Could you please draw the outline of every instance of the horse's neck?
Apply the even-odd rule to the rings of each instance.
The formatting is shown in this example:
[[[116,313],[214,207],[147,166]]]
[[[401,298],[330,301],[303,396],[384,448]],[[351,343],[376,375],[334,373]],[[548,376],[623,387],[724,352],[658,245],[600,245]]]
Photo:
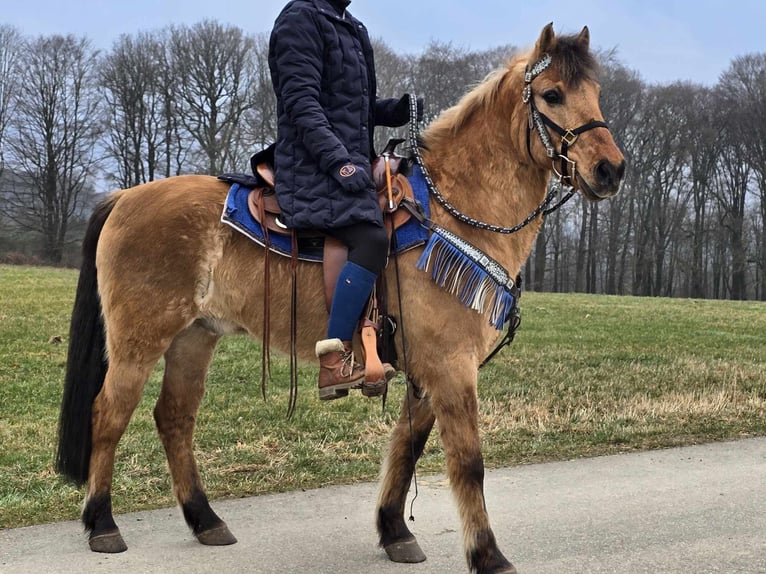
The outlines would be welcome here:
[[[448,141],[427,142],[430,148],[424,153],[424,161],[437,187],[444,197],[461,212],[477,220],[503,227],[512,227],[521,222],[539,206],[546,194],[547,172],[529,164],[519,155],[527,149],[518,145],[518,138],[513,134],[500,135],[497,126],[490,126],[488,121],[478,118]],[[540,217],[515,234],[501,234],[475,228],[459,222],[432,199],[431,204],[432,219],[482,250],[502,264],[510,273],[515,275],[530,253],[541,224]]]

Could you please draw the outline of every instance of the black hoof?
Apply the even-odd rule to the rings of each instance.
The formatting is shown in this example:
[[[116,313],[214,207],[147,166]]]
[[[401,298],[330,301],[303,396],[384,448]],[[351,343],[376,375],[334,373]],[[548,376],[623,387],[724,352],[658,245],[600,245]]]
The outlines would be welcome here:
[[[426,560],[426,556],[419,546],[415,538],[407,540],[398,541],[383,547],[391,561],[399,563],[419,563]]]
[[[200,532],[196,536],[198,541],[203,545],[218,546],[230,545],[235,543],[238,541],[229,530],[226,524],[222,523],[217,526],[205,531]]]
[[[89,546],[92,552],[109,553],[120,553],[127,550],[127,546],[118,530],[114,530],[105,533],[89,537]]]

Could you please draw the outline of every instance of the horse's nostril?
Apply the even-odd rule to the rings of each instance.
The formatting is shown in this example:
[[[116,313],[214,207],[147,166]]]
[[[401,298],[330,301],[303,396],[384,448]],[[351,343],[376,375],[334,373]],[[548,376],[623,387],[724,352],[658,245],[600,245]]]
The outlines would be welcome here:
[[[616,166],[608,160],[604,159],[597,164],[594,171],[596,179],[601,185],[608,187],[617,185],[624,176],[625,166],[624,159],[620,164]]]
[[[616,171],[613,165],[607,160],[601,160],[597,165],[595,171],[596,177],[598,182],[603,185],[610,185],[613,181],[616,175]]]

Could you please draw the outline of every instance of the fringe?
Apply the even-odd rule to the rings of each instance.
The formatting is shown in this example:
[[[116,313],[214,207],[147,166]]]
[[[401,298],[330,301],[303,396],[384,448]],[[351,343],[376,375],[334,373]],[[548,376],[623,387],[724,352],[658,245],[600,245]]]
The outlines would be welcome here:
[[[514,285],[507,273],[499,264],[484,253],[443,228],[432,225],[432,233],[417,264],[418,269],[429,272],[434,282],[456,296],[466,306],[480,313],[489,312],[489,322],[496,330],[502,330],[510,314],[514,300],[512,292]]]

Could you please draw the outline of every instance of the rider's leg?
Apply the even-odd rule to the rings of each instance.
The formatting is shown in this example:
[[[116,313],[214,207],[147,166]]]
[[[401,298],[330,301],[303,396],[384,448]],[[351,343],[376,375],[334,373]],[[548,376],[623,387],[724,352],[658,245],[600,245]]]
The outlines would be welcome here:
[[[348,389],[360,384],[364,376],[364,369],[354,362],[351,347],[354,331],[368,301],[378,275],[385,265],[388,251],[388,236],[385,229],[370,223],[362,223],[351,226],[328,231],[328,233],[348,246],[348,259],[339,274],[334,289],[326,339],[317,343],[316,353],[320,361],[319,390],[321,399],[330,400],[347,395]]]

